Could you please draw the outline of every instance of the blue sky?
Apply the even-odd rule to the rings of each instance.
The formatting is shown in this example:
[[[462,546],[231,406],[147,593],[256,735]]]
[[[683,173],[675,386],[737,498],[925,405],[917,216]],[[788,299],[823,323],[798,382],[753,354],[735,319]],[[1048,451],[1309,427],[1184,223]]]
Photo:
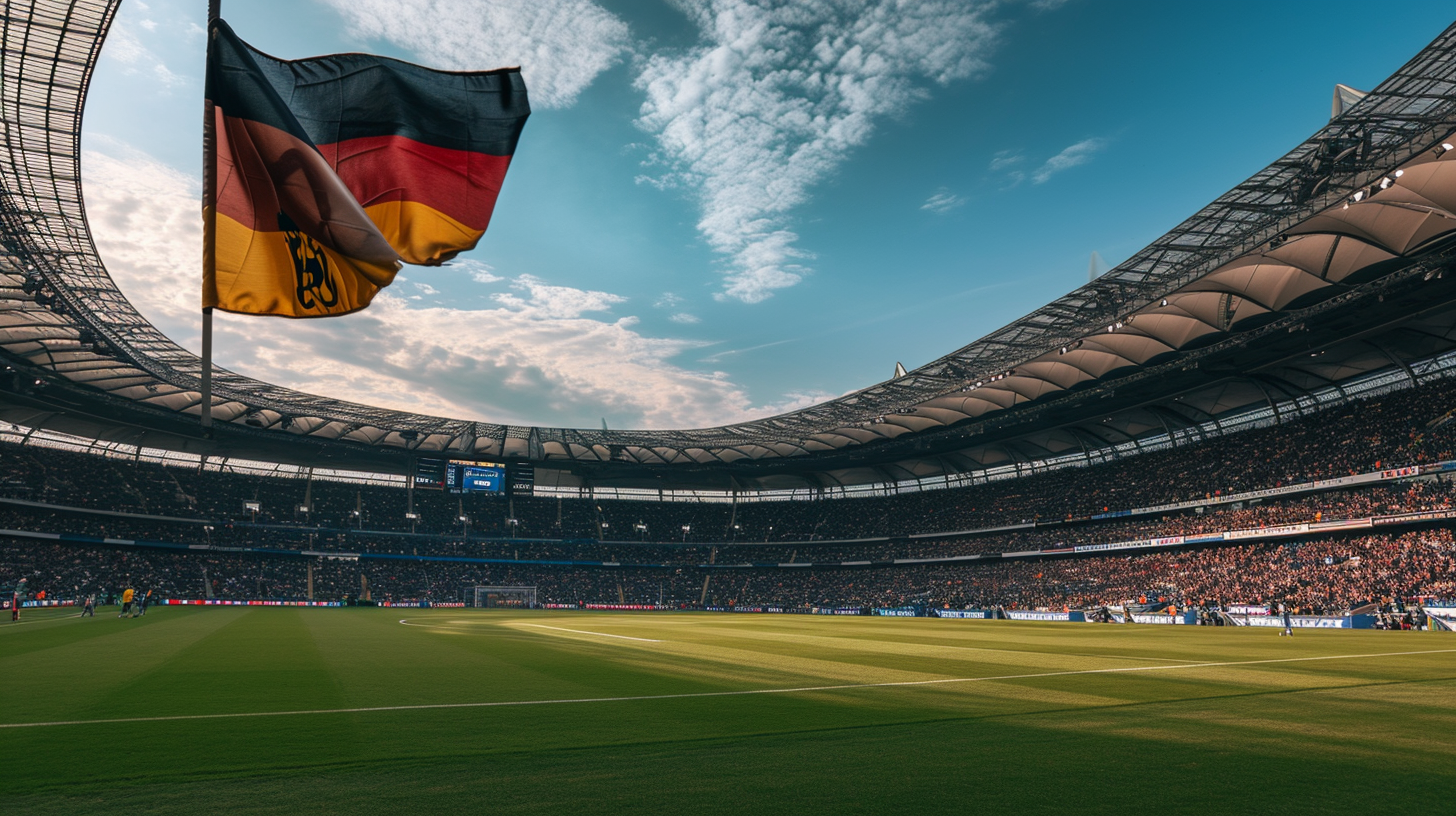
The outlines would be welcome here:
[[[1452,23],[1440,4],[1389,4],[1372,27],[1367,3],[975,2],[971,0],[801,0],[785,5],[726,0],[224,0],[223,15],[254,46],[287,59],[337,51],[369,51],[459,70],[521,63],[534,105],[489,231],[478,248],[447,269],[409,269],[366,313],[316,322],[218,316],[217,362],[234,370],[315,393],[436,414],[550,426],[673,427],[728,423],[796,407],[885,380],[898,360],[912,368],[953,350],[1085,282],[1092,251],[1113,266],[1305,138],[1327,120],[1335,82],[1368,90]],[[88,103],[83,165],[91,223],[112,273],[139,309],[185,347],[198,349],[199,172],[204,13],[202,0],[125,0],[103,55]]]

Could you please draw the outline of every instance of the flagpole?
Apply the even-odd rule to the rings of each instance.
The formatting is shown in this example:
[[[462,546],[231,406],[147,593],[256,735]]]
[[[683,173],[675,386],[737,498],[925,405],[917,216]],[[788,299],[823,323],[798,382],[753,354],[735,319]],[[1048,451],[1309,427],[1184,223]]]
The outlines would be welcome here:
[[[203,189],[204,224],[204,281],[215,262],[215,190],[216,184],[215,121],[213,101],[204,99],[204,156]],[[213,308],[205,305],[202,310],[201,400],[201,427],[208,433],[212,427]],[[208,0],[208,53],[211,53],[211,34],[212,24],[219,19],[221,0]]]

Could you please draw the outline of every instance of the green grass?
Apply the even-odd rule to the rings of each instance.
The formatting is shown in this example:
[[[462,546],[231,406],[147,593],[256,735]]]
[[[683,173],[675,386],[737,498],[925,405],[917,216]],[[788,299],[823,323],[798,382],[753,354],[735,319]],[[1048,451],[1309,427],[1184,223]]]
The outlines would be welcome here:
[[[142,619],[120,620],[103,608],[93,620],[37,612],[18,626],[0,622],[0,723],[75,723],[1,729],[0,814],[173,813],[628,813],[679,814],[1016,812],[1028,814],[1449,812],[1456,785],[1456,637],[1434,633],[1304,631],[1291,640],[1269,630],[757,615],[512,613],[440,610],[155,609]],[[567,700],[539,704],[410,709],[402,706]],[[192,718],[205,715],[285,711],[325,712],[271,716]],[[751,690],[808,689],[781,693],[721,694]]]

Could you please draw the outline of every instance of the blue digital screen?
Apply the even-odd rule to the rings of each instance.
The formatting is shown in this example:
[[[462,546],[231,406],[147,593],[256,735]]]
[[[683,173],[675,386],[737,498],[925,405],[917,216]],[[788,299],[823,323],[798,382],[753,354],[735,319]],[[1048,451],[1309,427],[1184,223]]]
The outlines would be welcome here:
[[[499,492],[504,488],[505,470],[499,467],[475,466],[467,466],[462,469],[460,484],[464,492]]]
[[[444,485],[447,492],[457,494],[472,493],[495,494],[504,494],[506,486],[507,474],[506,466],[498,463],[451,460],[446,468]]]

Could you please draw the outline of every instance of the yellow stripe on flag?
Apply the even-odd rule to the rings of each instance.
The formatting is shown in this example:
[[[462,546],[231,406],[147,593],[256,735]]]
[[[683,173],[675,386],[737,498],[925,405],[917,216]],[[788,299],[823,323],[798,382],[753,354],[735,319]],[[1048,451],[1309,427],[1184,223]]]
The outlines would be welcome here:
[[[366,213],[387,241],[407,264],[438,265],[459,253],[473,248],[485,232],[474,229],[425,204],[411,201],[391,201],[371,205],[365,208]]]
[[[306,317],[346,314],[367,307],[378,290],[392,282],[397,270],[339,256],[298,232],[257,232],[223,214],[215,215],[215,274],[211,280],[204,280],[203,305],[235,313]]]

